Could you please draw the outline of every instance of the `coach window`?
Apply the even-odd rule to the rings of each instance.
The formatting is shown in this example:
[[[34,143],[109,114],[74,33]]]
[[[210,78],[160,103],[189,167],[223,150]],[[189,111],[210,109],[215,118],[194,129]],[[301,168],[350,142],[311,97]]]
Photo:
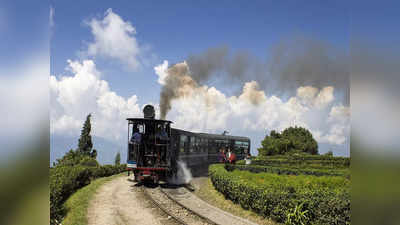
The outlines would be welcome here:
[[[180,152],[183,153],[185,152],[185,146],[187,142],[187,136],[183,135],[181,135],[180,138]]]
[[[190,143],[189,141],[190,145],[189,149],[190,153],[193,153],[194,152],[195,140],[193,136],[190,136],[192,137],[188,137],[190,138]]]
[[[245,142],[243,142],[244,152],[246,154],[250,152],[249,146],[249,142],[247,141]]]
[[[145,128],[144,124],[139,124],[138,123],[137,128],[139,132],[140,133],[144,134],[145,132]]]
[[[199,153],[201,152],[201,138],[196,137],[196,152]]]

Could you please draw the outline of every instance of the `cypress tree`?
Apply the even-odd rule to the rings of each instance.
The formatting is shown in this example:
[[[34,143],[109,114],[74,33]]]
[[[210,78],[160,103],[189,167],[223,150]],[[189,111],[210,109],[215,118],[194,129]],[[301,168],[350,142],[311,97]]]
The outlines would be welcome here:
[[[82,155],[90,156],[93,145],[90,133],[91,129],[91,124],[90,119],[91,115],[90,113],[87,117],[82,129],[80,139],[79,137],[78,150]]]

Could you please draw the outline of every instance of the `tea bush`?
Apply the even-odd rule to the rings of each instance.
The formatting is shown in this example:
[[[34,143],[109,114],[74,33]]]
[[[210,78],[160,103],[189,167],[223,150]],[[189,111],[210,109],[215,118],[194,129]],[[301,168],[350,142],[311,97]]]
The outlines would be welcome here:
[[[266,158],[258,157],[252,160],[251,164],[256,165],[280,166],[291,167],[297,167],[321,169],[328,168],[332,169],[349,168],[350,164],[350,158],[342,159],[334,159],[337,157],[330,157],[333,159],[317,158],[314,159],[310,158],[296,158],[288,157]]]
[[[264,172],[280,174],[287,175],[297,175],[304,174],[302,175],[324,176],[342,176],[348,178],[350,178],[350,171],[347,169],[320,169],[306,168],[284,167],[271,166],[249,165],[243,165],[239,164],[235,165],[231,164],[226,164],[225,169],[229,171],[234,171],[232,170],[236,169],[244,171],[249,171],[255,173],[259,173]]]
[[[90,183],[91,180],[101,177],[109,176],[120,173],[126,170],[126,164],[122,165],[116,166],[109,165],[93,167],[81,166],[83,165],[75,166],[57,166],[50,169],[49,181],[50,189],[50,214],[51,224],[57,224],[61,221],[64,214],[65,213],[62,205],[65,200],[73,193],[78,189]]]
[[[222,164],[217,164],[209,166],[209,172],[213,186],[227,198],[239,204],[245,209],[249,209],[265,217],[268,217],[278,222],[283,223],[287,221],[287,215],[291,213],[298,205],[302,204],[302,210],[308,210],[307,216],[308,220],[311,224],[350,224],[350,181],[342,177],[330,176],[312,176],[300,175],[296,176],[290,175],[281,175],[270,173],[252,173],[248,171],[243,171],[235,170],[231,172],[227,171]]]

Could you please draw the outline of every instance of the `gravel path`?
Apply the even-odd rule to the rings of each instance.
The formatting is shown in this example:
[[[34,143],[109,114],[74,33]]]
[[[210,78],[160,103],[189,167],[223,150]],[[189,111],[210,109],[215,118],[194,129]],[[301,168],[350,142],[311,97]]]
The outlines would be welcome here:
[[[172,221],[160,210],[152,205],[144,196],[139,187],[137,187],[135,182],[134,182],[126,176],[121,176],[101,186],[90,203],[88,211],[88,225],[128,225],[135,224],[146,225],[177,224]]]

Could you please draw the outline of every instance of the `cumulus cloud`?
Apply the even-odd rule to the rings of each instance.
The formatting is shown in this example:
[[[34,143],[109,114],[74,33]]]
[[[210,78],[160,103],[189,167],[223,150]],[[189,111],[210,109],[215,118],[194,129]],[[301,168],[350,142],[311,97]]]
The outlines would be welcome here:
[[[303,87],[299,87],[297,90],[297,95],[301,100],[304,103],[309,105],[314,106],[320,109],[326,106],[331,103],[334,99],[334,94],[333,96],[334,88],[335,87],[330,86],[324,87],[320,90],[317,88],[310,86],[305,86]]]
[[[141,64],[140,61],[140,54],[142,53],[142,49],[139,45],[136,39],[136,29],[129,21],[125,21],[117,14],[112,11],[112,9],[109,9],[105,12],[103,20],[93,18],[85,23],[89,26],[94,37],[94,42],[88,44],[87,54],[90,56],[100,56],[119,60],[130,68],[134,70],[138,69]]]
[[[163,63],[154,67],[154,72],[155,70],[156,75],[158,75],[158,83],[162,85],[165,85],[165,80],[168,74],[167,72],[168,66],[168,61],[166,60],[164,60]]]
[[[309,86],[299,87],[295,96],[285,99],[272,95],[268,96],[264,91],[260,90],[259,85],[256,81],[244,82],[241,93],[236,96],[227,96],[218,89],[204,85],[199,85],[194,81],[184,83],[189,85],[179,85],[171,89],[176,93],[180,93],[178,98],[170,98],[171,110],[166,118],[174,121],[176,127],[193,131],[210,132],[221,132],[226,129],[234,133],[241,133],[245,131],[252,131],[265,133],[265,131],[274,129],[280,131],[290,126],[302,126],[310,129],[319,143],[344,144],[349,135],[349,107],[335,104],[334,87],[330,86],[319,88]],[[164,62],[154,68],[158,76],[160,84],[170,86],[178,82],[170,82],[171,76],[180,77],[179,81],[190,79],[187,73],[186,63],[175,64],[175,69],[186,68],[175,73],[168,73],[168,61]],[[321,122],[315,123],[316,118]]]
[[[134,95],[129,98],[124,98],[118,95],[110,89],[107,81],[101,79],[101,74],[96,68],[95,63],[91,60],[85,60],[81,62],[68,60],[68,71],[73,74],[69,76],[50,76],[50,117],[51,123],[50,130],[52,134],[58,133],[63,134],[79,135],[83,122],[88,114],[92,114],[93,135],[105,138],[112,141],[121,141],[121,137],[125,137],[126,127],[126,123],[125,118],[130,117],[141,116],[140,106],[137,102],[137,96]]]

